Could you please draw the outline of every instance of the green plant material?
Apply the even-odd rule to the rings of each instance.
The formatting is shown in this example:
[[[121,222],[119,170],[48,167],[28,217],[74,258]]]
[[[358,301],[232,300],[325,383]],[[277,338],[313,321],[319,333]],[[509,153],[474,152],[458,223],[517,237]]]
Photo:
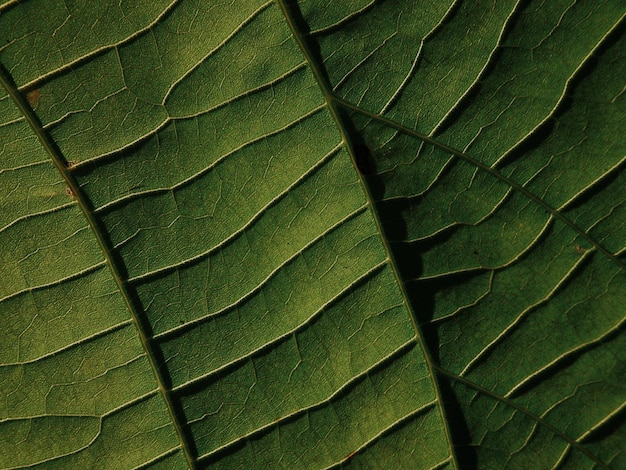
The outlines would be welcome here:
[[[342,468],[626,468],[626,397],[625,154],[626,1],[496,1],[492,2],[365,0],[113,2],[8,0],[0,6],[0,320],[0,468]]]

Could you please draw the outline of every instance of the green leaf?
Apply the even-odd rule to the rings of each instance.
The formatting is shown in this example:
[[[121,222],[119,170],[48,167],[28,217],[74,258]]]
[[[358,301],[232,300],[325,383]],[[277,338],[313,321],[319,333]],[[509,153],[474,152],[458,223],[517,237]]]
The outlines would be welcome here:
[[[366,0],[111,2],[8,0],[0,6],[0,304],[0,468],[342,468],[625,468],[626,414],[626,276],[625,1],[510,1],[489,2]]]

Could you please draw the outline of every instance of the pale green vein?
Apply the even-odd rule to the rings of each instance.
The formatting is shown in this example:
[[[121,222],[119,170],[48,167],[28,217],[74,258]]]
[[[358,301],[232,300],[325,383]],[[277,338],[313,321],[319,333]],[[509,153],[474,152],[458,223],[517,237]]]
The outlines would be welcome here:
[[[166,92],[161,104],[165,107],[165,103],[171,93],[176,87],[180,83],[196,69],[201,64],[221,49],[249,24],[264,11],[273,4],[273,0],[270,0],[262,5],[250,14],[247,18],[240,22],[238,26],[218,44],[210,51],[206,54],[193,66],[189,68],[189,70],[171,84],[170,88]]]
[[[386,114],[397,101],[410,82],[410,80],[414,77],[419,65],[424,47],[425,42],[435,35],[446,23],[453,14],[458,5],[458,0],[455,0],[448,9],[437,24],[426,34],[420,42],[420,44],[410,68],[403,80],[389,99],[380,111],[379,114]]]
[[[93,210],[97,213],[108,211],[117,206],[128,203],[129,201],[140,198],[144,196],[155,195],[172,192],[186,186],[210,172],[229,157],[268,138],[282,133],[294,127],[323,110],[326,105],[322,105],[310,110],[306,113],[284,126],[261,135],[241,144],[235,148],[220,156],[211,163],[197,172],[169,187],[157,188],[135,192],[109,202]],[[336,147],[320,161],[323,162],[330,156],[337,151],[338,147]],[[116,248],[127,241],[127,239],[117,244]],[[317,164],[312,168],[318,168]],[[300,177],[297,182],[301,181]]]
[[[132,322],[129,318],[129,320],[119,323],[97,332],[97,333],[84,337],[77,341],[67,344],[61,348],[55,350],[42,355],[30,360],[7,363],[0,364],[2,366],[19,366],[36,363],[60,354],[64,352],[98,339],[120,330],[132,324]],[[20,354],[18,350],[18,355]]]
[[[237,101],[268,89],[286,80],[301,70],[305,68],[307,64],[304,62],[288,70],[282,74],[271,79],[271,80],[252,88],[250,88],[219,103],[201,111],[195,113],[176,116],[171,116],[170,120],[181,120],[190,119],[206,115],[212,112],[225,107]]]
[[[590,182],[587,186],[583,188],[562,204],[557,210],[563,211],[575,205],[576,201],[582,197],[587,193],[592,193],[594,189],[604,181],[611,178],[615,174],[621,171],[626,165],[626,155],[614,165],[606,170],[602,175],[595,180]],[[600,218],[591,225],[588,229],[589,232],[598,224],[610,215],[609,213],[605,216]]]
[[[7,301],[25,294],[40,290],[51,288],[93,273],[104,267],[106,265],[106,261],[101,261],[101,262],[65,277],[55,280],[51,282],[34,286],[15,292],[0,299],[0,303]]]
[[[580,75],[590,61],[596,60],[597,55],[599,51],[603,46],[606,39],[612,35],[615,31],[619,29],[626,19],[626,13],[614,23],[597,43],[580,62],[578,66],[570,75],[564,84],[562,92],[552,109],[547,113],[545,118],[540,122],[514,145],[499,158],[494,163],[494,169],[501,161],[506,161],[509,155],[520,145],[537,132],[549,121],[568,98],[575,78]],[[573,6],[574,2],[566,11]],[[564,17],[562,15],[558,22]]]
[[[518,0],[512,9],[509,15],[503,23],[500,33],[496,41],[494,46],[486,60],[482,68],[477,74],[475,79],[467,88],[467,89],[450,108],[450,109],[434,127],[430,134],[432,136],[444,127],[449,118],[455,114],[466,98],[467,95],[471,93],[480,82],[488,71],[496,58],[496,54],[504,37],[510,26],[514,21],[525,2]]]
[[[91,158],[85,158],[75,163],[71,168],[77,168],[88,164],[92,164],[95,161],[106,159],[122,153],[140,144],[155,135],[156,135],[170,123],[172,119],[166,118],[152,129],[146,132],[132,141],[125,143],[124,145]],[[86,111],[73,111],[66,114],[58,119],[47,124],[42,128],[45,130],[55,127],[63,122],[69,115],[82,113]]]
[[[34,212],[18,217],[8,224],[0,228],[0,233],[23,221],[33,218],[46,215],[52,213],[74,206],[76,202],[72,201],[65,204],[41,211]]]
[[[436,464],[427,469],[428,470],[443,470],[443,469],[448,467],[451,459],[446,459],[446,460],[439,462]]]
[[[566,445],[558,459],[556,463],[552,466],[550,470],[557,470],[561,468],[563,469],[562,464],[570,453],[570,448],[569,444],[567,445]]]
[[[35,462],[30,463],[26,466],[33,467],[39,465],[43,465],[50,462],[53,462],[85,450],[95,442],[102,433],[102,418],[99,421],[99,428],[91,440],[84,445],[67,453],[58,455],[45,459]],[[21,468],[25,468],[25,466],[21,465],[18,467],[8,467],[8,470]],[[0,424],[2,423],[0,420]]]
[[[600,335],[582,344],[563,353],[542,367],[530,374],[509,390],[503,397],[511,398],[530,383],[537,378],[543,376],[550,370],[558,370],[561,363],[566,363],[575,357],[592,348],[605,343],[608,338],[622,330],[626,324],[626,317],[623,317],[621,321],[610,327]]]
[[[173,391],[178,392],[183,391],[187,388],[191,387],[223,372],[257,355],[274,347],[280,343],[300,332],[315,321],[321,314],[340,299],[350,292],[357,286],[366,280],[379,274],[388,263],[387,261],[383,261],[368,270],[346,286],[337,294],[331,298],[298,325],[290,330],[270,340],[253,350],[249,351],[245,354],[219,366],[218,368],[200,376],[195,377],[187,382],[174,387]],[[169,334],[173,330],[160,334],[159,337]],[[177,331],[187,326],[187,323],[183,326],[175,329]],[[211,315],[211,317],[215,316],[216,314]]]
[[[257,285],[249,291],[245,293],[234,302],[212,313],[187,322],[184,324],[158,334],[153,337],[160,341],[165,338],[175,335],[182,331],[186,331],[195,325],[204,323],[208,320],[222,315],[232,310],[241,305],[258,293],[278,274],[280,270],[284,268],[325,237],[342,226],[344,224],[360,215],[366,210],[366,206],[362,206],[345,217],[318,235],[301,248],[296,251],[290,256],[281,262]],[[350,288],[362,281],[360,276],[357,280],[350,284]],[[377,269],[378,265],[371,269]],[[382,264],[387,264],[385,260]],[[226,243],[222,242],[220,246]]]
[[[36,79],[17,88],[21,91],[37,88],[39,84],[51,81],[54,77],[76,69],[81,65],[107,52],[130,43],[152,29],[158,24],[179,4],[181,0],[173,0],[160,14],[144,27],[136,31],[122,40],[115,43],[105,45],[79,57],[55,69],[41,75]]]
[[[249,220],[240,227],[234,231],[226,238],[211,248],[192,257],[170,265],[150,271],[129,279],[129,282],[134,283],[148,280],[151,278],[197,263],[213,253],[224,247],[233,240],[244,233],[250,227],[271,207],[276,205],[282,199],[311,175],[329,161],[340,149],[339,145],[329,152],[289,186],[278,194],[265,205],[258,210]]]
[[[411,239],[403,240],[401,241],[411,242],[424,241],[438,236],[446,232],[455,227],[476,227],[485,222],[493,216],[497,214],[498,210],[503,207],[509,198],[512,191],[510,188],[500,199],[499,201],[494,204],[492,208],[479,219],[472,223],[460,222],[452,222],[426,235]],[[400,195],[399,197],[389,198],[385,201],[390,201],[396,199],[408,199]],[[424,194],[433,186],[431,184],[422,194]],[[417,196],[408,196],[408,198],[413,198]],[[541,233],[536,237],[537,238],[541,237]],[[435,180],[432,184],[436,184]],[[471,187],[471,183],[467,185]]]
[[[474,368],[484,358],[492,351],[520,325],[529,314],[540,306],[548,303],[561,288],[577,273],[579,268],[586,263],[593,253],[590,249],[574,263],[570,268],[544,297],[526,308],[515,318],[491,341],[470,361],[467,364],[458,375],[464,376]]]
[[[459,307],[452,312],[443,316],[435,318],[429,321],[429,325],[433,326],[440,323],[444,323],[457,316],[462,314],[465,311],[473,308],[480,304],[481,302],[489,296],[493,288],[494,276],[497,270],[489,270],[489,281],[488,288],[479,296],[472,302],[468,304]],[[478,271],[483,271],[485,270],[479,269]],[[445,275],[439,275],[442,277],[446,276]]]
[[[113,415],[125,410],[129,409],[137,404],[145,401],[159,394],[158,389],[154,389],[141,395],[134,398],[108,411],[102,415],[102,419],[106,418]]]
[[[478,266],[439,273],[434,275],[424,275],[420,276],[419,280],[428,280],[441,279],[452,275],[464,273],[475,273],[487,270],[495,272],[501,271],[513,265],[519,261],[530,252],[548,231],[553,223],[553,218],[550,217],[544,224],[544,225],[535,236],[527,245],[527,246],[506,262],[497,266]],[[436,232],[430,236],[435,236],[446,231],[443,229]],[[419,241],[428,239],[428,237],[418,239]],[[463,226],[467,224],[459,224]]]
[[[283,74],[273,79],[254,88],[248,89],[243,92],[202,111],[192,114],[181,116],[169,116],[152,129],[133,140],[125,143],[119,147],[88,159],[85,159],[75,163],[72,168],[77,168],[92,164],[97,161],[105,160],[125,152],[133,148],[155,136],[173,122],[194,119],[201,116],[206,115],[223,108],[239,100],[244,99],[255,93],[263,91],[289,78],[307,65],[303,63],[294,67]],[[47,124],[43,129],[47,129],[56,126],[65,120],[69,114],[75,114],[79,111],[75,111],[65,115],[54,121]],[[308,114],[292,122],[291,126],[295,125],[308,116]]]
[[[584,433],[575,440],[578,442],[583,442],[600,429],[608,423],[614,418],[618,416],[626,410],[626,402],[621,404],[618,408],[614,409],[612,412],[605,416]]]
[[[40,250],[49,249],[63,244],[81,232],[90,228],[86,226],[77,229],[73,232],[69,234],[65,237],[54,243],[49,244],[38,247],[33,251],[27,254],[22,258],[18,260],[18,264],[26,260],[32,256],[34,256],[40,252]]]
[[[331,465],[324,468],[324,470],[329,470],[341,468],[352,458],[356,455],[363,452],[374,444],[384,436],[390,434],[394,430],[401,427],[415,418],[425,414],[437,406],[437,401],[434,400],[408,413],[384,429],[357,448],[350,454],[339,461]],[[445,462],[450,462],[450,457],[443,462],[438,463],[437,466],[441,465]]]
[[[219,454],[225,450],[236,446],[243,442],[260,435],[284,422],[287,422],[304,415],[314,410],[331,405],[333,401],[344,394],[360,381],[368,377],[371,372],[383,366],[397,357],[409,351],[416,343],[415,338],[412,338],[378,361],[362,372],[352,377],[328,396],[324,399],[299,409],[259,427],[244,435],[239,436],[235,439],[214,449],[206,454],[199,456],[200,461],[207,459]],[[426,409],[426,412],[433,402],[429,402],[419,409],[421,410]],[[205,418],[208,415],[204,415],[188,423],[192,424]]]
[[[360,9],[352,12],[340,20],[335,23],[313,31],[308,34],[312,35],[325,34],[337,29],[352,22],[358,17],[374,8],[376,5],[376,0],[372,0],[366,5]]]
[[[0,64],[0,82],[25,117],[30,127],[49,156],[65,182],[72,192],[90,228],[111,271],[112,276],[116,284],[130,314],[143,348],[146,353],[161,395],[175,429],[190,468],[195,468],[195,463],[191,450],[185,438],[181,422],[174,408],[173,402],[164,380],[161,369],[157,363],[152,342],[147,333],[142,327],[141,312],[134,301],[130,288],[122,274],[122,268],[116,260],[104,234],[100,229],[100,225],[95,214],[91,209],[91,205],[71,171],[67,162],[61,152],[43,128],[38,118],[15,86],[13,80],[4,67]]]
[[[608,213],[603,216],[598,218],[588,229],[589,232],[613,215],[614,211],[616,211],[620,206],[626,202],[626,199],[624,199],[611,208],[611,209]],[[615,256],[620,256],[623,251],[623,248],[622,250],[617,252]]]
[[[18,5],[20,1],[21,0],[10,0],[5,3],[1,5],[0,6],[0,13],[6,12],[6,10],[7,10]]]
[[[143,464],[137,467],[134,467],[133,470],[141,470],[145,469],[152,468],[157,464],[171,456],[175,455],[176,453],[180,452],[180,448],[175,447],[159,455],[158,456],[147,461]]]
[[[24,117],[20,117],[10,121],[6,121],[1,124],[0,123],[0,128],[9,127],[16,124],[21,123],[24,121]],[[0,173],[1,173],[6,170],[0,168]],[[27,166],[34,165],[32,164],[28,164],[30,165],[25,165]],[[34,163],[37,164],[37,162]]]
[[[85,450],[95,442],[102,432],[102,424],[105,418],[119,412],[129,408],[154,396],[159,392],[157,390],[153,390],[138,397],[105,413],[101,416],[90,415],[77,415],[83,417],[97,418],[100,424],[100,428],[92,440],[80,448],[72,450],[70,453],[59,455],[37,462],[33,462],[28,466],[33,466],[38,464],[42,464],[58,460]],[[69,415],[45,414],[46,415],[30,416],[23,418],[15,418],[4,420],[0,420],[0,424],[20,419],[32,419],[42,417],[46,417],[61,416],[65,417]]]
[[[342,77],[332,89],[333,94],[344,85],[343,84],[349,80],[351,75],[355,72],[381,49],[385,46],[387,42],[394,38],[398,33],[397,28],[392,34],[387,37],[378,45],[367,54],[350,70]]]

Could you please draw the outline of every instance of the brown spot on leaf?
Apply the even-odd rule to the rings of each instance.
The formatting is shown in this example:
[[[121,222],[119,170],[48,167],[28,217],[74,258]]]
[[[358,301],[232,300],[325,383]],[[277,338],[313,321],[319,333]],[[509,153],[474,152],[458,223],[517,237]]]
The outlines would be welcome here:
[[[36,109],[38,105],[40,97],[40,90],[38,89],[34,89],[27,93],[26,98],[32,109]]]

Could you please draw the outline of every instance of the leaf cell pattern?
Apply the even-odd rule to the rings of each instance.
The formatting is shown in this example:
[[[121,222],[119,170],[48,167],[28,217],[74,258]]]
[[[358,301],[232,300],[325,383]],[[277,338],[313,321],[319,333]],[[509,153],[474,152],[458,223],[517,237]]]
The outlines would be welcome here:
[[[528,468],[624,468],[625,410],[625,214],[624,1],[517,1],[488,2],[367,0],[106,2],[24,1],[0,4],[0,188],[0,278],[0,468],[204,468],[344,468]]]

